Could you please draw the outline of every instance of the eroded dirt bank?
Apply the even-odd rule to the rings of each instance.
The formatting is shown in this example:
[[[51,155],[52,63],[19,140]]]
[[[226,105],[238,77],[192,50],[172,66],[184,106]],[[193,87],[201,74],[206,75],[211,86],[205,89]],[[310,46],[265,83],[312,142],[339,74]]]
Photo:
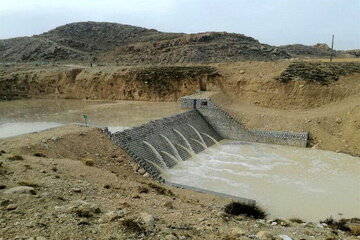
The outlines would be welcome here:
[[[350,65],[352,71],[339,68],[346,63],[334,63],[333,67],[316,61],[315,64],[303,63],[297,68],[288,68],[295,62],[289,61],[275,61],[271,62],[251,61],[244,62],[212,64],[211,66],[155,67],[96,67],[92,68],[75,66],[50,66],[36,67],[24,66],[2,67],[0,75],[0,94],[2,99],[21,97],[48,98],[105,99],[144,100],[149,101],[176,101],[182,96],[196,93],[199,89],[199,79],[207,79],[208,90],[217,90],[228,100],[218,100],[219,105],[235,116],[249,128],[280,131],[308,131],[310,135],[310,147],[347,153],[360,156],[360,144],[359,137],[360,133],[359,120],[360,84],[359,62]],[[276,80],[280,75],[284,81]]]
[[[360,73],[354,73],[340,76],[337,81],[333,81],[323,84],[298,78],[288,82],[274,80],[286,70],[290,62],[246,62],[234,64],[222,64],[218,65],[219,73],[225,78],[221,85],[222,93],[215,96],[214,101],[229,113],[237,118],[248,128],[278,131],[289,131],[302,132],[306,131],[310,133],[310,139],[309,146],[321,149],[347,153],[358,157],[360,153]],[[318,73],[315,68],[313,75],[322,76],[323,72]],[[332,73],[324,72],[332,77]]]
[[[122,150],[118,148],[97,129],[77,126],[68,126],[38,133],[25,135],[0,141],[0,150],[4,151],[0,157],[0,181],[2,188],[0,198],[1,207],[0,236],[4,239],[82,239],[284,239],[279,235],[286,235],[290,239],[357,239],[348,233],[330,228],[327,224],[311,223],[296,223],[300,220],[256,220],[243,216],[232,216],[224,213],[224,206],[229,200],[213,196],[163,186],[147,177],[143,170],[137,167]],[[5,194],[4,192],[21,185],[24,190]],[[93,162],[95,166],[85,166],[84,161],[89,165]],[[350,225],[355,230],[356,224]]]
[[[360,62],[353,63],[356,69],[352,69],[352,73],[347,74],[336,68],[337,66],[341,66],[347,62],[334,63],[334,69],[332,72],[325,66],[316,67],[319,62],[310,63],[308,68],[300,66],[289,72],[289,66],[296,66],[293,62],[289,61],[267,62],[252,62],[226,63],[215,65],[222,77],[221,85],[221,90],[237,102],[270,108],[291,110],[296,109],[310,109],[322,106],[331,103],[340,101],[348,97],[360,95]],[[282,80],[286,77],[293,80],[286,82],[275,80],[281,76]],[[331,80],[337,77],[340,77],[336,80]],[[353,67],[350,63],[348,68]]]
[[[42,68],[37,68],[16,66],[14,67],[4,68],[0,73],[0,99],[8,99],[32,97],[38,98],[41,97],[81,99],[133,100],[160,101],[175,101],[182,96],[195,93],[199,88],[199,81],[202,79],[206,80],[210,89],[215,84],[218,74],[215,68],[208,66],[182,66],[142,67],[98,67],[90,68],[86,67],[62,66],[55,67],[49,66]]]

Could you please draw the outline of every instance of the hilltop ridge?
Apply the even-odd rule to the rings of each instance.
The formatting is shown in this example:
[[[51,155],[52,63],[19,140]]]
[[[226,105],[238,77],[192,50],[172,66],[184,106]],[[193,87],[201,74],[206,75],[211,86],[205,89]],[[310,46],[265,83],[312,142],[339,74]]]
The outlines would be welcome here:
[[[79,60],[87,61],[91,60],[110,61],[126,64],[153,63],[167,64],[193,62],[222,62],[244,60],[274,60],[292,58],[287,52],[266,44],[262,44],[258,40],[241,34],[222,32],[210,32],[191,34],[161,32],[157,30],[115,23],[97,22],[78,22],[64,25],[39,35],[2,40],[0,40],[0,61],[20,62],[27,61],[36,61]]]

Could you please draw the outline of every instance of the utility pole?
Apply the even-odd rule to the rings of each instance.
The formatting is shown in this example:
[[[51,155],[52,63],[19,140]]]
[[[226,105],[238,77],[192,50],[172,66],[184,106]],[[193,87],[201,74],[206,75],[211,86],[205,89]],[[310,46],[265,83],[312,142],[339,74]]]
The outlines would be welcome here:
[[[333,57],[333,53],[334,39],[334,33],[332,36],[331,52],[330,57],[330,62],[332,62]]]

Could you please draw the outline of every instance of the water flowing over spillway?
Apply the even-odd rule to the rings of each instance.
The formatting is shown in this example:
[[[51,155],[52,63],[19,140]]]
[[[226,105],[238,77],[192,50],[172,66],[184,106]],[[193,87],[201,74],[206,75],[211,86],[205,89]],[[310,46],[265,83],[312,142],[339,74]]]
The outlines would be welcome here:
[[[183,160],[182,159],[178,152],[176,148],[169,139],[165,136],[160,134],[161,137],[168,143],[172,150],[174,155],[170,154],[171,156],[176,157],[177,161],[175,162],[179,162]]]
[[[186,139],[182,133],[175,129],[173,129],[175,133],[176,133],[182,138],[186,145],[186,149],[192,151],[193,153],[193,150],[190,144],[187,139]]]
[[[167,166],[164,160],[160,154],[156,149],[155,147],[154,147],[149,143],[145,141],[143,141],[144,144],[151,149],[151,150],[154,154],[158,160],[159,163],[164,170],[165,168],[166,170]]]
[[[180,159],[179,161],[176,157],[165,151],[162,151],[160,152],[167,156],[175,162],[173,163],[180,164],[181,164]]]
[[[189,139],[197,143],[205,149],[207,148],[206,144],[196,139],[192,138]]]
[[[218,145],[219,144],[217,140],[216,142],[216,139],[215,139],[209,135],[205,133],[200,133],[212,140],[214,144]]]
[[[189,124],[187,125],[192,128],[195,132],[199,138],[203,146],[205,146],[206,149],[206,144],[203,138],[198,130],[193,126]]]
[[[276,145],[222,141],[219,146],[215,145],[196,155],[196,157],[185,161],[183,165],[167,170],[168,175],[168,181],[242,197],[254,199],[268,210],[272,217],[290,218],[297,217],[311,221],[316,221],[330,216],[338,217],[340,213],[342,217],[358,217],[360,213],[360,158],[332,152]]]

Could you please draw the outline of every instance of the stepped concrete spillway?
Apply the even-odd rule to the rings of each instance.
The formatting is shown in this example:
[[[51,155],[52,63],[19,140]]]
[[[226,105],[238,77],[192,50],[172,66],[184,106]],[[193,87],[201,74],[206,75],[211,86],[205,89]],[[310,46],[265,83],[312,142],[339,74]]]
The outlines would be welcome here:
[[[197,110],[191,110],[186,112],[169,117],[153,121],[143,125],[112,134],[109,133],[111,138],[118,146],[122,148],[141,166],[155,178],[161,178],[160,176],[163,171],[176,165],[181,161],[187,160],[195,154],[200,152],[214,144],[214,140],[219,141],[223,139],[201,115]],[[212,138],[201,136],[204,134]]]
[[[203,151],[209,147],[224,139],[237,140],[248,142],[254,142],[276,144],[288,145],[300,147],[306,147],[308,137],[308,133],[277,132],[268,131],[248,130],[238,121],[213,103],[207,94],[195,94],[197,95],[188,96],[181,98],[181,107],[189,110],[189,111],[172,116],[152,121],[142,125],[114,133],[106,132],[115,143],[124,150],[143,168],[154,178],[161,181],[165,181],[167,174],[167,170]],[[202,189],[193,188],[175,183],[167,182],[167,184],[212,194],[213,192]],[[233,196],[229,197],[247,203],[254,204],[256,201]]]
[[[287,145],[301,147],[306,147],[309,133],[278,132],[258,130],[251,130],[247,129],[238,121],[213,103],[209,93],[201,93],[181,98],[181,107],[191,110],[176,115],[149,122],[140,126],[113,133],[106,132],[116,144],[123,149],[143,168],[156,179],[162,180],[161,175],[165,173],[167,168],[171,168],[185,160],[213,145],[223,139],[238,140],[248,142],[254,142]]]

